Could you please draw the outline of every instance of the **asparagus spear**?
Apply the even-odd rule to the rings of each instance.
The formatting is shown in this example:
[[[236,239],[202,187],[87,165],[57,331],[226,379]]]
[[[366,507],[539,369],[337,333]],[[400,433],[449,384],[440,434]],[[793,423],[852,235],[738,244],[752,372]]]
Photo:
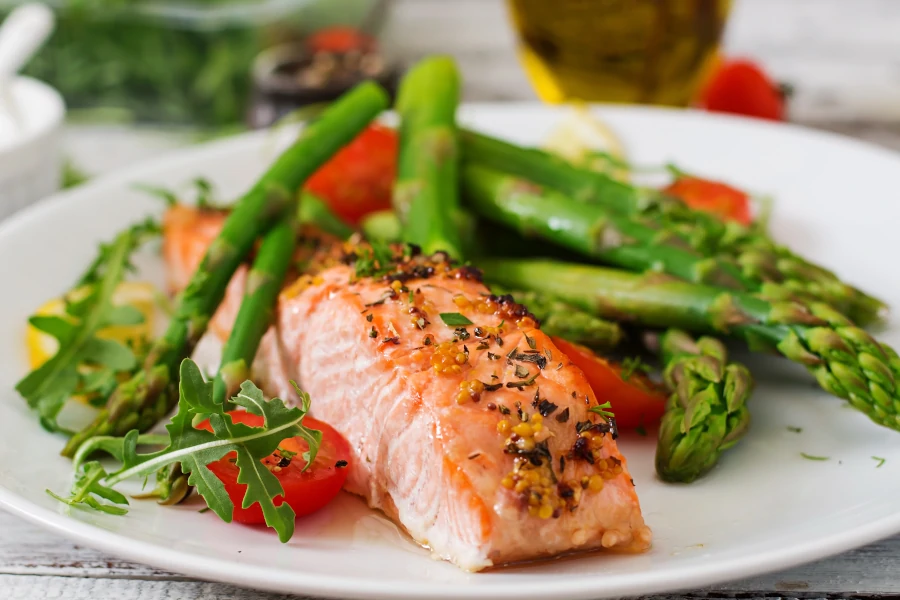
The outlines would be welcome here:
[[[230,403],[227,399],[233,397],[242,383],[249,378],[249,368],[257,352],[260,340],[272,322],[278,297],[291,262],[296,242],[296,236],[290,221],[285,219],[270,229],[263,239],[248,276],[245,293],[230,335],[223,348],[219,369],[213,382],[213,400],[217,403]],[[188,497],[192,489],[188,482],[188,475],[183,472],[179,463],[175,463],[166,468],[165,477],[160,479],[155,495],[159,495],[159,504],[176,504]]]
[[[400,85],[396,106],[401,121],[397,177],[393,197],[394,208],[404,226],[403,233],[404,241],[418,245],[427,253],[444,251],[456,259],[462,254],[459,232],[452,219],[458,205],[458,145],[455,115],[459,97],[459,76],[453,61],[447,57],[431,57],[418,62],[405,76]]]
[[[717,462],[722,452],[735,445],[749,427],[750,415],[745,403],[752,391],[752,378],[748,369],[740,364],[728,362],[726,349],[718,339],[704,336],[696,340],[681,330],[669,329],[659,337],[658,342],[664,365],[664,379],[671,393],[661,423],[656,453],[656,472],[664,481],[689,483],[706,474]]]
[[[596,349],[608,349],[616,347],[622,340],[623,334],[621,327],[616,323],[601,318],[543,292],[535,291],[508,290],[500,286],[491,285],[491,292],[498,295],[510,294],[517,303],[527,306],[529,310],[540,322],[540,329],[549,335],[558,337]]]
[[[372,242],[387,243],[391,243],[399,241],[402,237],[402,226],[399,219],[393,210],[383,210],[371,213],[364,217],[360,224],[362,232],[366,239]]]
[[[807,261],[771,240],[763,232],[734,223],[725,224],[713,216],[701,211],[691,210],[678,199],[655,190],[633,186],[617,181],[602,173],[580,169],[560,158],[539,150],[523,148],[464,129],[460,135],[464,161],[504,171],[556,190],[577,201],[602,205],[612,210],[632,217],[671,236],[675,236],[697,251],[707,256],[728,256],[739,266],[745,277],[756,280],[758,286],[775,283],[782,299],[786,291],[803,294],[832,305],[856,322],[864,325],[882,317],[886,307],[883,302],[842,282],[831,272]]]
[[[599,205],[576,202],[555,191],[542,189],[527,181],[479,165],[465,164],[460,172],[466,205],[481,216],[508,226],[525,235],[537,235],[585,256],[634,271],[657,269],[690,281],[710,283],[733,289],[746,289],[752,285],[733,264],[725,260],[707,259],[680,244],[680,240]]]
[[[299,139],[283,153],[255,185],[236,204],[181,297],[165,334],[154,343],[141,370],[130,380],[120,384],[94,422],[71,438],[62,453],[71,457],[82,442],[95,435],[123,435],[131,429],[147,430],[173,408],[178,398],[178,368],[182,360],[190,355],[223,297],[227,285],[238,266],[250,252],[256,239],[283,215],[293,203],[296,191],[313,172],[356,135],[388,104],[386,92],[375,83],[367,82],[358,86],[336,101],[314,122],[304,129]]]
[[[673,327],[701,333],[723,333],[744,339],[752,349],[774,351],[807,367],[823,389],[843,399],[881,425],[900,431],[900,359],[894,350],[880,343],[824,302],[805,305],[792,302],[771,302],[749,295],[682,281],[660,274],[636,274],[593,266],[536,260],[483,259],[479,264],[487,280],[516,289],[534,289],[552,294],[567,302],[603,317],[633,322],[648,327],[668,328]]]
[[[291,263],[296,241],[296,236],[290,221],[284,219],[269,230],[263,239],[248,276],[245,293],[230,335],[223,348],[219,371],[213,383],[213,399],[217,402],[224,402],[235,394],[241,383],[249,378],[248,370],[255,356],[261,339],[273,320],[278,296]]]
[[[300,199],[298,213],[298,221],[301,225],[306,224],[314,225],[323,231],[342,239],[348,238],[353,232],[353,228],[348,225],[335,214],[331,210],[326,202],[315,195],[308,192],[302,192]]]

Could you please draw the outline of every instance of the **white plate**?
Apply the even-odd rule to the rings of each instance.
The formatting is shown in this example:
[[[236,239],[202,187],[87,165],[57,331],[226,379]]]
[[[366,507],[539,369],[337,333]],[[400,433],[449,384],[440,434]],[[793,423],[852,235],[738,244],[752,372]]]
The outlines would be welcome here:
[[[647,522],[656,533],[653,551],[639,556],[592,555],[472,575],[434,560],[356,498],[344,497],[321,513],[300,521],[292,542],[281,546],[271,532],[221,523],[212,513],[198,514],[198,504],[171,509],[136,500],[126,518],[66,509],[43,492],[67,489],[70,463],[56,455],[63,441],[43,431],[12,388],[26,370],[22,339],[26,317],[37,305],[67,288],[94,253],[96,243],[160,205],[129,187],[134,181],[174,186],[204,174],[229,195],[238,195],[274,156],[269,134],[251,134],[193,149],[60,195],[0,225],[0,279],[4,287],[0,321],[0,504],[13,512],[81,542],[130,559],[204,578],[285,592],[364,598],[588,598],[649,593],[699,586],[780,569],[853,548],[900,531],[900,434],[881,428],[818,389],[801,369],[778,359],[750,359],[759,384],[752,403],[753,429],[710,476],[691,486],[666,486],[653,479],[653,439],[626,435],[621,444],[631,466]],[[681,167],[775,196],[774,235],[894,304],[900,306],[900,281],[892,264],[900,252],[900,204],[894,199],[900,187],[900,160],[896,155],[846,139],[787,126],[687,112],[610,107],[601,111],[625,141],[631,157],[644,164],[675,160]],[[527,105],[466,106],[463,120],[490,132],[533,144],[543,139],[560,115],[556,110]],[[895,319],[879,336],[900,348],[900,328]],[[831,457],[826,463],[805,460],[800,452]],[[803,427],[802,433],[792,433],[787,426]],[[873,455],[887,459],[881,469]]]

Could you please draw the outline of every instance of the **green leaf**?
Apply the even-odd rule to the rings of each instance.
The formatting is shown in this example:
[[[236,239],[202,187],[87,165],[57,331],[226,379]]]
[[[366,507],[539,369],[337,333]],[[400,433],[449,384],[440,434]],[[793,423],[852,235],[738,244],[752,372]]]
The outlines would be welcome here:
[[[614,413],[610,410],[611,408],[611,404],[608,400],[607,402],[591,407],[589,411],[602,416],[602,417],[607,418],[614,417]]]
[[[66,294],[65,316],[32,316],[28,322],[37,329],[54,337],[60,343],[56,354],[17,383],[16,389],[37,412],[42,426],[52,431],[61,431],[56,419],[65,402],[78,393],[100,394],[102,400],[112,392],[119,373],[131,373],[139,364],[133,350],[116,341],[97,338],[97,332],[109,325],[134,325],[144,320],[137,309],[127,306],[113,306],[112,299],[117,287],[131,267],[129,260],[134,250],[151,236],[158,235],[160,229],[158,224],[148,219],[120,233],[111,244],[101,244],[99,253],[77,284],[78,292]]]
[[[37,329],[52,336],[59,341],[64,341],[70,339],[74,336],[77,326],[71,322],[58,316],[50,316],[34,315],[29,318],[29,323]]]
[[[188,475],[188,483],[196,488],[211,510],[226,522],[232,520],[234,506],[222,483],[207,466],[234,451],[239,471],[237,481],[248,486],[241,505],[246,508],[258,503],[269,526],[276,530],[282,542],[289,540],[294,530],[294,513],[287,504],[275,505],[274,500],[285,494],[280,482],[262,462],[274,453],[284,439],[299,436],[309,443],[310,451],[304,455],[308,464],[312,464],[321,441],[321,432],[309,429],[301,424],[310,407],[309,396],[298,389],[301,400],[301,408],[289,408],[279,399],[266,400],[259,389],[249,381],[243,383],[239,393],[231,402],[265,418],[263,426],[255,427],[233,422],[223,404],[213,401],[213,385],[204,379],[198,366],[190,358],[181,363],[178,411],[167,426],[168,444],[164,449],[149,453],[138,453],[138,445],[161,442],[161,438],[140,436],[135,429],[122,438],[95,438],[85,442],[76,455],[76,465],[80,465],[92,452],[105,451],[121,461],[122,467],[112,474],[100,473],[90,466],[91,483],[87,486],[83,477],[77,481],[70,498],[61,500],[71,504],[80,504],[108,512],[108,505],[99,503],[97,497],[114,502],[125,497],[112,489],[116,484],[133,477],[146,478],[175,463],[180,463],[182,471]],[[193,428],[194,419],[208,415],[213,432]],[[83,468],[88,473],[89,466],[97,463],[84,463]]]
[[[801,456],[807,460],[818,461],[826,461],[830,460],[830,457],[812,455],[802,452],[801,451]]]
[[[71,506],[86,505],[95,510],[116,515],[123,515],[127,513],[127,509],[117,505],[128,505],[128,500],[124,495],[101,482],[108,474],[99,462],[93,461],[84,464],[78,469],[75,482],[69,496],[64,498],[46,489],[48,494],[60,501]],[[97,497],[107,500],[114,505],[99,502]]]
[[[473,325],[474,323],[462,314],[458,313],[440,313],[440,317],[445,324],[449,326],[462,326]]]
[[[137,360],[133,352],[118,341],[98,338],[94,337],[85,343],[80,355],[83,363],[94,364],[106,366],[116,371],[129,371],[137,367]]]
[[[142,324],[145,320],[142,312],[135,307],[130,305],[122,305],[118,306],[113,306],[106,315],[104,321],[104,327],[113,326],[130,326]]]

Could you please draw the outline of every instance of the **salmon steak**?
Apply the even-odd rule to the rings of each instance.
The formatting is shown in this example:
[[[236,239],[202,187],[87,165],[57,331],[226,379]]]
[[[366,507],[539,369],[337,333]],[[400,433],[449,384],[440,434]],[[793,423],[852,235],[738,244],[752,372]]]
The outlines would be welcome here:
[[[475,267],[454,265],[443,252],[424,257],[408,246],[376,250],[363,243],[318,240],[319,247],[306,255],[304,273],[292,275],[280,295],[275,322],[263,339],[253,367],[253,378],[267,394],[296,401],[290,380],[296,381],[312,398],[312,415],[330,424],[348,439],[354,454],[345,490],[363,497],[371,507],[382,511],[434,554],[471,572],[515,562],[591,550],[641,552],[652,543],[627,466],[617,447],[615,421],[606,415],[582,373],[553,343],[526,308],[507,296],[492,296]],[[176,206],[165,216],[163,252],[173,292],[184,286],[221,224],[223,215]],[[226,339],[242,297],[246,270],[236,274],[207,334]]]

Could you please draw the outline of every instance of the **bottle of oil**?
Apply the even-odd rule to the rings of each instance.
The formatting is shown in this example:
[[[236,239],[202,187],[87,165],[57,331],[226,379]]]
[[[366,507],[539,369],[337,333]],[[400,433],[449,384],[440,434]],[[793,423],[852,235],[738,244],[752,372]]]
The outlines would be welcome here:
[[[571,100],[657,104],[681,106],[688,104],[716,58],[719,43],[732,0],[508,0],[512,18],[519,35],[521,60],[538,94],[544,101],[556,103]]]

